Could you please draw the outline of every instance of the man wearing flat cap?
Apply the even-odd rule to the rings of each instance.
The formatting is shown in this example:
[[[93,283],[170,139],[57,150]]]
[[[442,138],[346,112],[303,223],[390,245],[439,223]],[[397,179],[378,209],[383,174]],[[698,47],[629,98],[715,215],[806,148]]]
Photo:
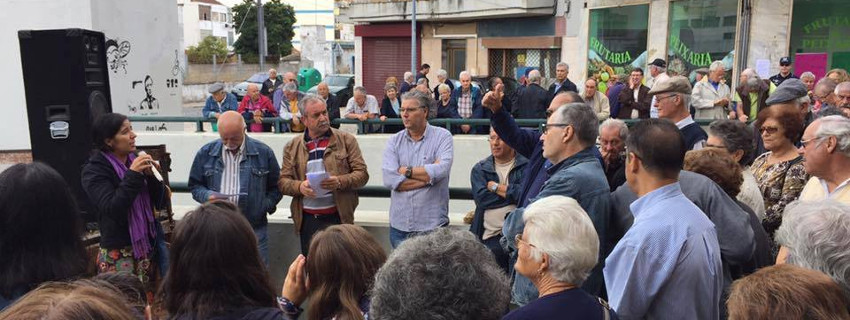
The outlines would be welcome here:
[[[236,97],[231,93],[225,91],[223,83],[214,83],[209,87],[208,92],[212,95],[207,98],[204,108],[202,110],[203,117],[208,118],[213,118],[218,119],[221,113],[228,111],[236,111],[238,108],[238,102]],[[217,122],[212,122],[212,130],[217,133]]]
[[[796,75],[791,72],[792,66],[791,58],[786,56],[779,59],[780,71],[779,73],[770,77],[769,79],[775,86],[779,86],[785,81],[789,79],[800,79]]]
[[[688,107],[692,99],[691,96],[692,89],[688,79],[682,76],[674,76],[655,84],[649,93],[655,97],[659,118],[668,120],[674,123],[682,133],[687,150],[697,150],[703,148],[708,137],[706,133],[693,119],[690,114]]]

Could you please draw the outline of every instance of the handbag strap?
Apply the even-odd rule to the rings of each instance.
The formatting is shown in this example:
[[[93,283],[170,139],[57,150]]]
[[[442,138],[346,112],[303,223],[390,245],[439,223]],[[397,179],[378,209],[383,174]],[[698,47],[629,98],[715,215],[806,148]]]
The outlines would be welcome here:
[[[603,308],[603,319],[606,320],[610,320],[610,314],[611,310],[609,304],[603,299],[599,297],[597,297],[599,303]]]

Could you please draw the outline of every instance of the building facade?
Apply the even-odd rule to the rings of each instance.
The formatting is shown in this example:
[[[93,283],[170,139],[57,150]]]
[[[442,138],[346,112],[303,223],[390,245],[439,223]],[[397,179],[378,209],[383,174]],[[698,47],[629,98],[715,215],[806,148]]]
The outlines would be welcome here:
[[[647,63],[657,58],[667,60],[669,72],[693,77],[696,69],[707,67],[714,60],[723,61],[731,72],[726,76],[734,85],[739,71],[747,67],[754,68],[765,77],[777,73],[779,57],[791,56],[795,63],[795,74],[811,71],[821,78],[830,68],[850,68],[850,42],[844,37],[850,30],[850,6],[841,0],[536,0],[476,1],[420,0],[417,4],[417,61],[430,64],[433,69],[446,69],[451,78],[456,78],[460,70],[468,70],[474,75],[498,75],[520,78],[528,69],[539,69],[545,78],[554,78],[554,66],[559,60],[570,64],[569,78],[577,83],[590,76],[599,76],[604,73],[627,74],[636,67],[646,69]],[[357,83],[373,88],[383,87],[379,80],[391,76],[399,77],[410,68],[410,52],[412,1],[353,0],[341,14],[356,24],[355,31]],[[400,49],[392,53],[381,48],[391,44]],[[385,53],[374,60],[375,51]],[[386,60],[389,54],[397,55],[396,59]],[[389,37],[386,30],[396,30]],[[428,78],[437,80],[433,72]]]
[[[182,44],[184,50],[191,46],[195,46],[208,36],[213,36],[225,42],[229,50],[233,50],[233,44],[236,39],[234,24],[232,20],[232,14],[229,7],[215,0],[177,0],[178,12],[178,24],[182,29]]]

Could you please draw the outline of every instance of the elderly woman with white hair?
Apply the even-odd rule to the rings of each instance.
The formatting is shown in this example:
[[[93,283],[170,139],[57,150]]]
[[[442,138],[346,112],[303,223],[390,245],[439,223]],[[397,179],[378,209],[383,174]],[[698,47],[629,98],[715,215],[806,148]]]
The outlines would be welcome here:
[[[776,232],[776,241],[781,246],[776,262],[790,264],[819,271],[829,276],[840,285],[846,294],[850,294],[850,237],[850,205],[828,199],[820,201],[800,201],[790,204],[785,211],[782,224]]]
[[[697,82],[692,91],[692,96],[693,100],[692,105],[695,109],[694,119],[711,119],[709,120],[724,119],[727,117],[727,111],[732,108],[730,104],[731,94],[731,89],[722,81],[725,77],[725,64],[721,61],[714,61],[709,68],[709,73],[706,81]]]
[[[605,319],[616,318],[614,311],[610,309],[604,301],[587,293],[581,289],[581,285],[597,262],[599,243],[596,231],[589,217],[576,200],[562,196],[550,196],[533,202],[525,211],[523,217],[525,224],[524,232],[516,235],[516,240],[518,252],[517,261],[514,267],[516,272],[530,279],[539,292],[539,298],[505,316],[502,320],[525,319]]]
[[[441,69],[437,73],[437,80],[438,80],[436,85],[433,89],[434,99],[439,101],[440,97],[439,89],[440,85],[444,84],[448,86],[450,90],[450,92],[454,90],[454,84],[448,78],[447,70]]]

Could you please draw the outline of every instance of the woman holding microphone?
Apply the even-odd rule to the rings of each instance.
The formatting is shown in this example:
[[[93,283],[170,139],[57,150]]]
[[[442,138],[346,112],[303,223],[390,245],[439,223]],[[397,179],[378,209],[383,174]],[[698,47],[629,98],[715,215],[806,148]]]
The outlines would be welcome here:
[[[170,193],[167,187],[155,177],[153,170],[158,170],[151,156],[141,152],[137,156],[135,142],[136,136],[127,117],[117,113],[109,113],[99,117],[93,125],[93,142],[97,149],[84,166],[82,172],[82,185],[91,204],[91,209],[97,214],[101,236],[97,263],[98,273],[114,271],[129,272],[138,277],[147,287],[150,292],[157,273],[164,274],[167,264],[162,227],[155,217],[155,210],[162,207]],[[158,264],[160,269],[154,270],[154,264]]]

